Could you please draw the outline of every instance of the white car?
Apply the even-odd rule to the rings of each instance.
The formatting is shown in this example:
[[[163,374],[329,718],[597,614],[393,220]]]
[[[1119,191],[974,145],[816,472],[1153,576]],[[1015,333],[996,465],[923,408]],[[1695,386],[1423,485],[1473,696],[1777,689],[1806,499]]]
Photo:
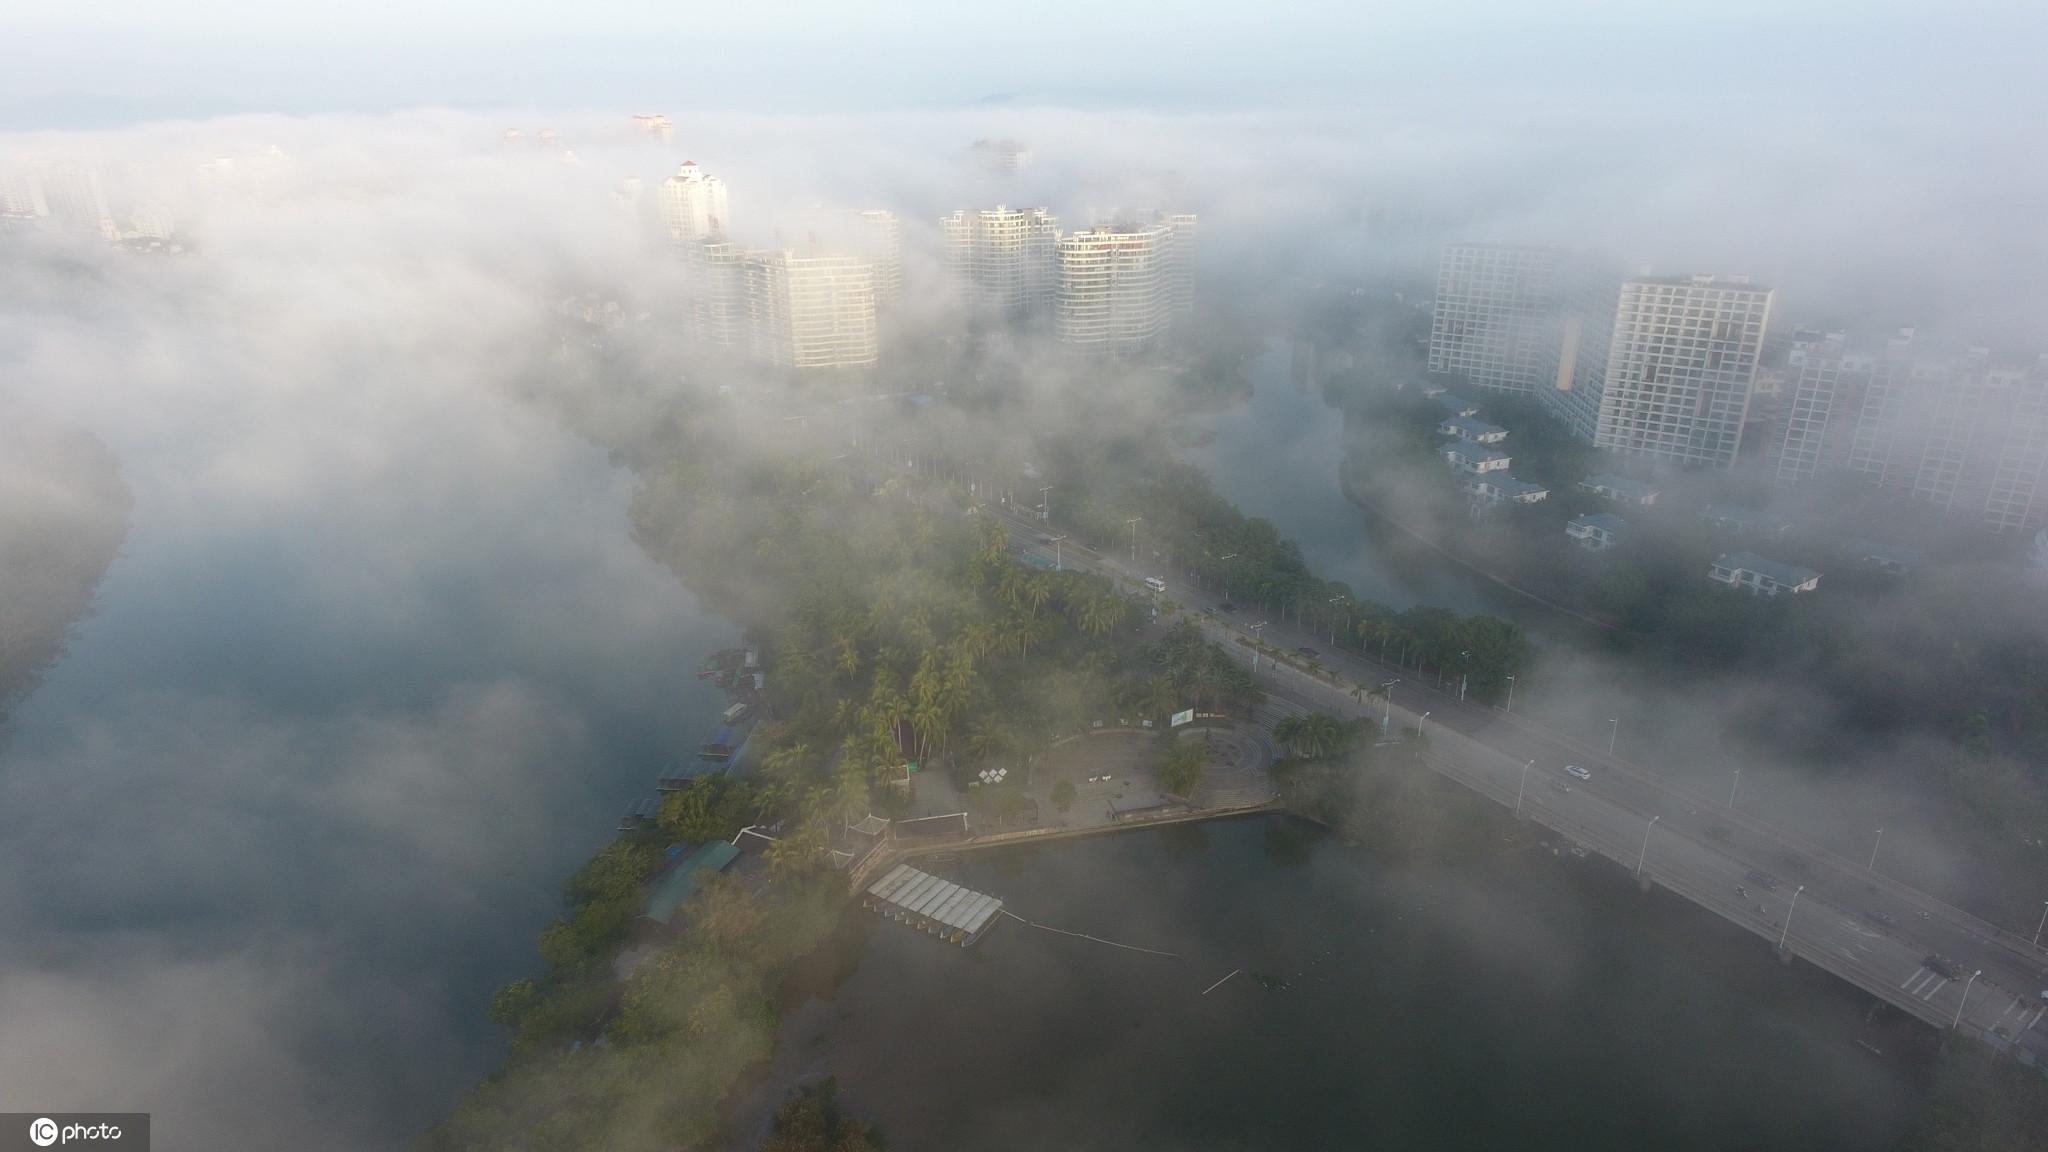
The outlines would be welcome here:
[[[1587,769],[1576,765],[1566,765],[1563,770],[1568,774],[1582,780],[1590,780],[1591,776],[1591,772]]]

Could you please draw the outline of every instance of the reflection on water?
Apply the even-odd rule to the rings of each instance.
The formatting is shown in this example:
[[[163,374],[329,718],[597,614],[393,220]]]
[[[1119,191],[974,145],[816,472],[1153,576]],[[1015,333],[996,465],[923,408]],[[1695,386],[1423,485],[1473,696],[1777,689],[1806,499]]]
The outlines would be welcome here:
[[[125,435],[122,467],[137,494],[132,531],[67,657],[7,723],[0,771],[0,1027],[41,1030],[40,1061],[7,1063],[0,1092],[34,1093],[39,1106],[152,1109],[162,1136],[180,1147],[403,1147],[502,1053],[502,1035],[484,1013],[492,989],[540,966],[533,939],[559,908],[561,879],[609,836],[627,803],[650,793],[665,758],[706,731],[723,701],[692,673],[700,656],[736,637],[634,545],[626,512],[633,480],[539,414],[451,388],[378,397],[306,436],[311,448],[264,452],[302,427],[272,421]]]
[[[1305,559],[1320,576],[1348,583],[1354,594],[1401,610],[1421,602],[1468,612],[1488,610],[1488,599],[1471,574],[1404,540],[1369,532],[1364,515],[1340,490],[1338,476],[1345,449],[1342,411],[1325,403],[1321,394],[1289,379],[1290,352],[1278,342],[1252,365],[1253,394],[1246,403],[1191,419],[1191,423],[1215,433],[1214,441],[1185,451],[1186,459],[1206,472],[1218,491],[1249,515],[1264,517],[1301,545]]]
[[[831,976],[784,1022],[773,1072],[741,1110],[734,1146],[749,1137],[787,1084],[835,1074],[851,1107],[878,1119],[896,1147],[913,1150],[1281,1148],[1496,1149],[1888,1148],[1918,1101],[1913,1046],[1925,1030],[1865,1026],[1865,998],[1807,967],[1780,968],[1759,943],[1660,893],[1644,897],[1618,873],[1533,852],[1461,871],[1392,870],[1285,817],[1208,824],[1202,843],[1156,830],[964,856],[939,868],[1041,923],[1186,956],[1174,961],[1035,930],[1011,920],[969,952],[855,910],[844,955],[814,968]]]

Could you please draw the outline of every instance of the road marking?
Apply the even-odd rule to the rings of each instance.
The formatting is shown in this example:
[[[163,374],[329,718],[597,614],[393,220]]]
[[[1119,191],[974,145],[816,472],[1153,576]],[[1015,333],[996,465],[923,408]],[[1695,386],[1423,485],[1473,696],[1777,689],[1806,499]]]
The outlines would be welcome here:
[[[1946,977],[1942,977],[1920,997],[1926,1001],[1931,1001],[1934,995],[1940,991],[1949,981]]]
[[[2015,1008],[2019,1007],[2019,1003],[2016,999],[2009,1003],[2007,1008],[1993,1024],[1993,1029],[2002,1024]]]
[[[2048,1015],[2048,1007],[2043,1007],[2041,1010],[2037,1011],[2032,1022],[2028,1024],[2024,1031],[2032,1031],[2036,1025],[2038,1025],[2043,1017]]]
[[[1898,985],[1902,989],[1907,989],[1909,985],[1915,981],[1916,977],[1920,977],[1922,973],[1927,971],[1924,967],[1915,969]]]

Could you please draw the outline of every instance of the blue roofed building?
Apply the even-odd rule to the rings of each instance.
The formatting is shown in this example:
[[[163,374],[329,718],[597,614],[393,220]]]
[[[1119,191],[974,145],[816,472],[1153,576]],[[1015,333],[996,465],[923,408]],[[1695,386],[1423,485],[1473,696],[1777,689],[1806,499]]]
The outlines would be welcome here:
[[[716,874],[727,868],[740,853],[732,843],[717,840],[678,852],[671,864],[659,874],[650,885],[644,917],[664,925],[670,924],[677,910],[693,896],[706,872]]]

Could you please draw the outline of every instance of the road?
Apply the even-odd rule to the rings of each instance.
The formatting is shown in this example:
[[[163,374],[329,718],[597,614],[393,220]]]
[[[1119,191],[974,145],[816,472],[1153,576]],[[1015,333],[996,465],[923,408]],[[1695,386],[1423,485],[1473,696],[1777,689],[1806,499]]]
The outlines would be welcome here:
[[[1399,677],[1391,692],[1393,725],[1426,730],[1429,766],[1639,874],[1754,932],[1789,958],[1805,959],[1939,1028],[1956,1028],[2016,1054],[2024,1063],[2048,1065],[2048,999],[2048,952],[1944,902],[1804,841],[1792,832],[1663,780],[1651,771],[1492,706],[1466,701],[1365,656],[1323,650],[1321,675],[1297,662],[1256,656],[1249,642],[1254,621],[1200,612],[1216,598],[1164,572],[1137,572],[1121,556],[1100,554],[1066,539],[1057,550],[1063,566],[1100,572],[1133,584],[1150,575],[1166,581],[1166,596],[1187,606],[1206,633],[1257,669],[1270,695],[1295,708],[1382,719],[1383,706],[1351,699],[1348,684],[1378,685]],[[1047,529],[1025,516],[1003,513],[1016,547],[1050,567],[1055,549],[1038,541]],[[1282,622],[1265,622],[1262,639],[1284,652],[1302,646],[1326,649],[1323,638]],[[1926,966],[1937,955],[1954,962],[1953,978]],[[1568,763],[1588,770],[1590,779],[1569,778],[1562,770]],[[1340,691],[1328,672],[1349,683]]]

